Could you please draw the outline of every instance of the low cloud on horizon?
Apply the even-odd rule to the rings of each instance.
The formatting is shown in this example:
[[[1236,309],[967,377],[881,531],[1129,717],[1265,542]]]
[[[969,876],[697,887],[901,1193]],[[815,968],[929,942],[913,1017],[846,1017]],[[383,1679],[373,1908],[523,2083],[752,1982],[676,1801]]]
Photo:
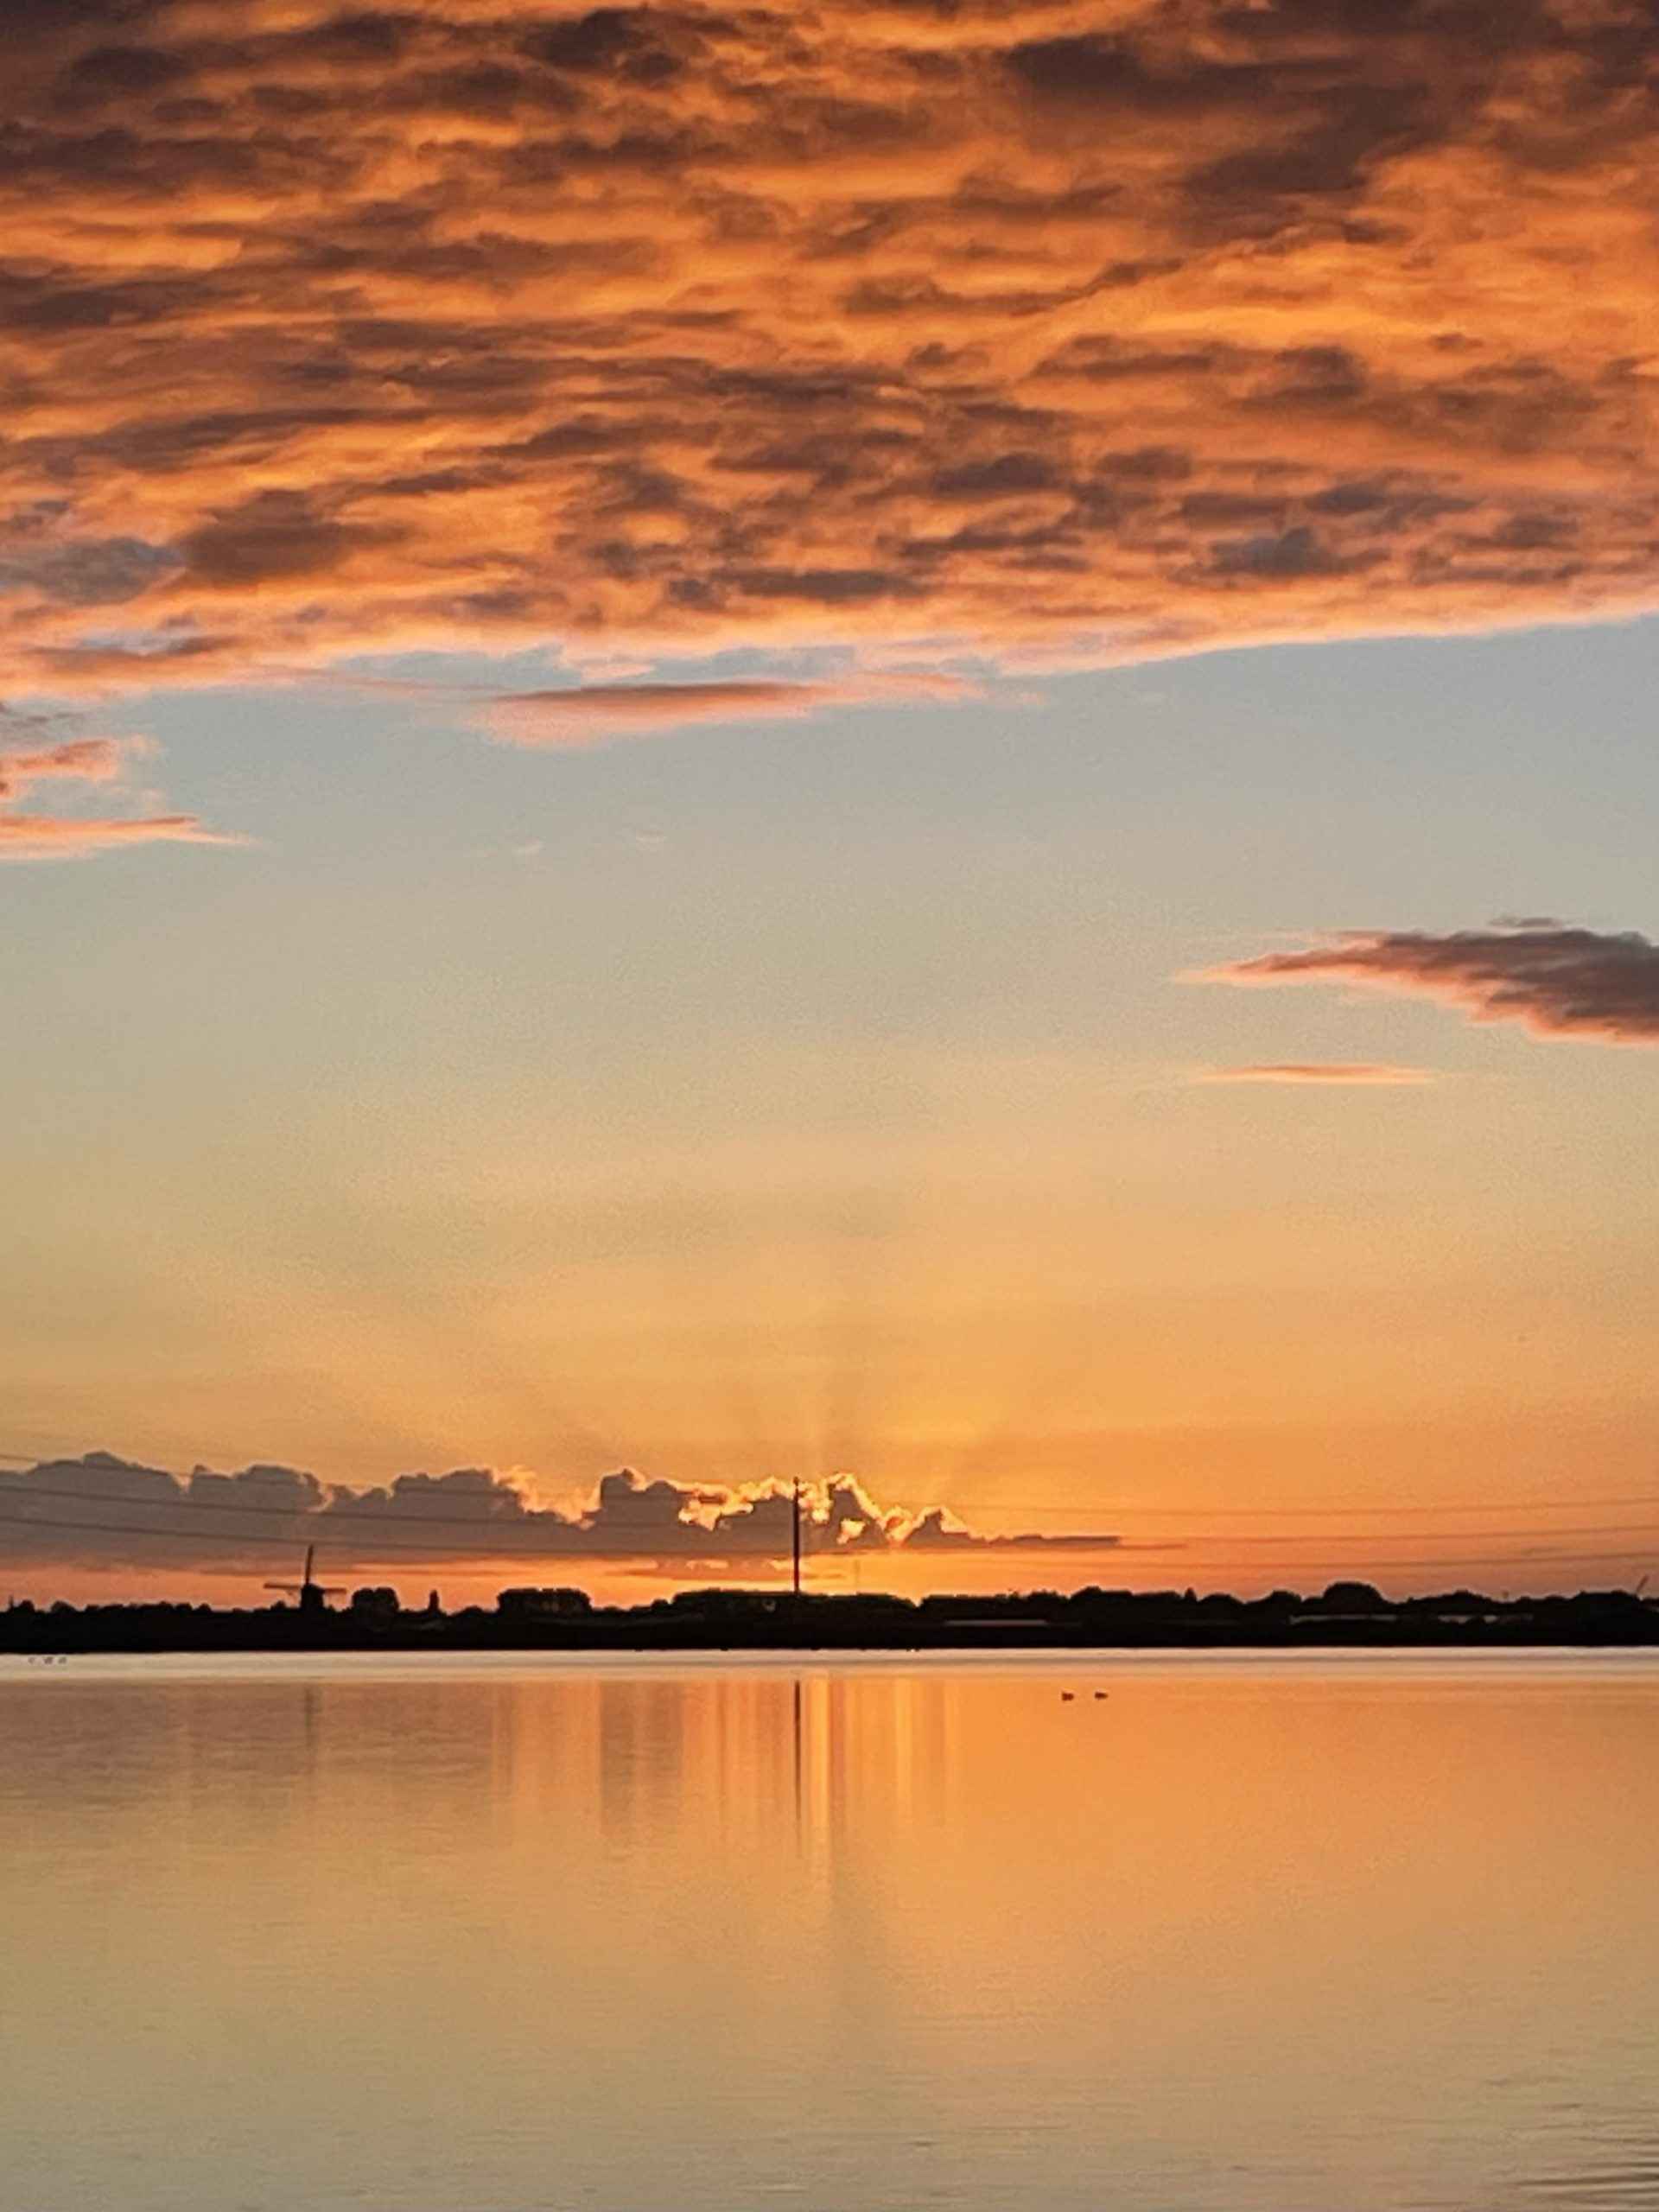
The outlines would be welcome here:
[[[98,1452],[0,1472],[0,1544],[12,1564],[283,1575],[307,1544],[320,1546],[319,1575],[403,1564],[424,1569],[572,1567],[582,1562],[691,1572],[721,1563],[756,1568],[789,1560],[793,1512],[789,1485],[776,1482],[726,1486],[645,1479],[625,1470],[602,1478],[585,1505],[563,1510],[535,1503],[516,1478],[486,1469],[404,1474],[386,1484],[358,1491],[290,1467],[255,1465],[230,1474],[200,1467],[183,1477]],[[1119,1549],[1123,1540],[1110,1533],[981,1535],[938,1505],[911,1512],[881,1505],[853,1477],[804,1486],[804,1545],[812,1557],[1085,1553]]]
[[[837,644],[1100,664],[1254,641],[1512,626],[1653,608],[1659,488],[1651,324],[1659,247],[1642,181],[1659,166],[1655,19],[1645,0],[1160,4],[1162,0],[833,0],[810,11],[408,0],[395,11],[343,11],[322,0],[17,0],[6,16],[0,336],[9,407],[0,483],[0,688],[16,694],[246,678],[261,668],[437,646],[662,656]],[[191,834],[163,817],[115,836]]]

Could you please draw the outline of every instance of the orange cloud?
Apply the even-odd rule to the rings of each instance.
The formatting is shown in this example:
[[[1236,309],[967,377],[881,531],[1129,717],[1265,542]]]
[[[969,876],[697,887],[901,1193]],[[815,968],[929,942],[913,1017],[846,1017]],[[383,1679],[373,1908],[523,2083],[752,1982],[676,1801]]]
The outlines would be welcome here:
[[[235,844],[240,840],[209,830],[195,817],[183,814],[137,817],[60,817],[0,815],[0,859],[78,858],[124,845],[158,842],[182,842],[200,844]]]
[[[1198,1071],[1196,1079],[1205,1084],[1240,1084],[1376,1087],[1423,1086],[1440,1080],[1437,1071],[1425,1068],[1384,1063],[1316,1062],[1313,1063],[1268,1063],[1217,1066]]]
[[[1637,932],[1604,934],[1530,918],[1522,922],[1440,936],[1417,931],[1344,931],[1325,943],[1197,971],[1185,980],[1256,987],[1302,983],[1349,982],[1402,995],[1421,995],[1459,1008],[1477,1022],[1517,1021],[1536,1036],[1626,1045],[1659,1046],[1659,947]]]
[[[1659,162],[1653,15],[1645,0],[1276,1],[1165,0],[833,0],[807,11],[406,0],[395,13],[342,13],[322,0],[191,0],[190,6],[28,5],[10,11],[0,124],[0,355],[9,435],[0,461],[0,673],[33,688],[212,679],[371,649],[541,643],[649,654],[817,644],[969,643],[981,653],[1123,659],[1247,640],[1527,622],[1652,607],[1659,497],[1650,326],[1659,246],[1641,182]]]
[[[56,742],[33,749],[0,750],[0,806],[22,793],[38,781],[63,779],[105,784],[120,777],[134,749],[132,743],[107,738],[81,738]]]
[[[78,858],[120,845],[149,842],[231,843],[238,841],[212,831],[189,814],[60,817],[17,812],[13,803],[38,783],[54,780],[105,785],[120,781],[134,760],[147,756],[151,748],[143,740],[84,737],[7,749],[0,724],[0,860]]]

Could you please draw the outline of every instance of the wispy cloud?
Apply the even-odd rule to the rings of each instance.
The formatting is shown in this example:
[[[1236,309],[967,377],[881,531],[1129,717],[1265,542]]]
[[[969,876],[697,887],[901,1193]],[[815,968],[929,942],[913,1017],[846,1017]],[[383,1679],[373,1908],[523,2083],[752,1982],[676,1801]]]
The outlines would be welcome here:
[[[822,682],[745,680],[594,683],[563,689],[495,695],[483,710],[486,727],[501,741],[529,747],[582,747],[620,736],[646,734],[696,725],[802,719],[837,706],[944,703],[971,696],[971,685],[938,675],[874,676]]]
[[[194,816],[164,815],[135,817],[61,817],[0,814],[0,859],[39,860],[82,858],[122,847],[161,842],[232,846],[244,841],[210,830]]]
[[[9,431],[0,481],[0,682],[57,686],[216,680],[258,666],[454,642],[683,654],[745,646],[966,640],[985,655],[1140,658],[1243,640],[1527,622],[1654,605],[1659,481],[1650,326],[1659,247],[1640,184],[1659,163],[1653,14],[1642,0],[1163,4],[1165,0],[834,0],[806,10],[406,0],[394,12],[297,10],[286,0],[29,3],[8,11],[0,316]],[[1593,313],[1540,315],[1539,299],[1572,296]]]
[[[1348,931],[1297,950],[1277,951],[1197,971],[1185,980],[1260,988],[1311,983],[1350,983],[1406,995],[1423,995],[1456,1007],[1479,1022],[1515,1021],[1538,1037],[1636,1046],[1659,1046],[1659,947],[1637,931],[1605,934],[1530,917],[1524,921],[1442,935],[1417,931]]]
[[[1419,1087],[1440,1081],[1439,1071],[1421,1067],[1385,1063],[1352,1062],[1289,1062],[1219,1065],[1195,1071],[1192,1080],[1210,1084],[1260,1084],[1295,1086]]]
[[[118,779],[139,749],[135,741],[98,737],[73,739],[47,745],[7,750],[0,738],[0,805],[8,804],[40,782],[62,780],[103,784]]]
[[[104,787],[120,784],[137,760],[149,757],[154,748],[145,741],[131,738],[83,737],[7,747],[4,721],[0,721],[0,861],[82,858],[120,846],[156,842],[233,843],[240,841],[211,830],[195,817],[185,814],[52,816],[19,810],[16,803],[40,783],[67,783]]]

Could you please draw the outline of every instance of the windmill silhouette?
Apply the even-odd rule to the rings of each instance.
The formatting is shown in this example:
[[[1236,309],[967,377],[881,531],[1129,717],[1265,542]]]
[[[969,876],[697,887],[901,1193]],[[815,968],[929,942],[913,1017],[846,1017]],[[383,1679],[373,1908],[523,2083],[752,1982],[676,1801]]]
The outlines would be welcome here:
[[[295,1598],[301,1615],[315,1615],[326,1611],[328,1599],[345,1594],[342,1586],[320,1585],[312,1578],[315,1547],[313,1543],[307,1548],[302,1580],[298,1583],[270,1581],[265,1584],[265,1588]]]

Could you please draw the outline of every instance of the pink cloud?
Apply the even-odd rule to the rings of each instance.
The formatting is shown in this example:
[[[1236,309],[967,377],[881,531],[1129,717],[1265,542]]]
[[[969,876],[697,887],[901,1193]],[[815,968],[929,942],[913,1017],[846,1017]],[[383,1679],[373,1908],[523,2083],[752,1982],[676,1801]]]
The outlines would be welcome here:
[[[1214,1066],[1198,1071],[1194,1079],[1205,1084],[1379,1087],[1409,1087],[1428,1085],[1441,1079],[1438,1071],[1420,1067],[1384,1063],[1291,1062]]]
[[[817,682],[759,680],[607,683],[496,696],[485,708],[486,724],[500,741],[526,747],[578,747],[601,742],[613,736],[637,735],[696,725],[803,719],[834,708],[884,703],[945,703],[972,696],[972,686],[947,677],[892,675]]]
[[[97,817],[69,818],[0,814],[0,860],[79,858],[126,845],[161,842],[221,845],[236,845],[244,840],[211,830],[194,816],[175,815],[130,818]]]
[[[136,749],[135,741],[99,737],[73,739],[33,750],[0,751],[0,806],[6,804],[41,781],[71,780],[103,784],[118,779]]]
[[[0,861],[74,859],[128,845],[162,842],[230,845],[242,841],[215,832],[189,814],[51,816],[16,811],[15,802],[40,782],[63,782],[105,787],[120,783],[135,760],[148,757],[152,749],[147,741],[136,738],[82,737],[9,750],[0,747]]]

